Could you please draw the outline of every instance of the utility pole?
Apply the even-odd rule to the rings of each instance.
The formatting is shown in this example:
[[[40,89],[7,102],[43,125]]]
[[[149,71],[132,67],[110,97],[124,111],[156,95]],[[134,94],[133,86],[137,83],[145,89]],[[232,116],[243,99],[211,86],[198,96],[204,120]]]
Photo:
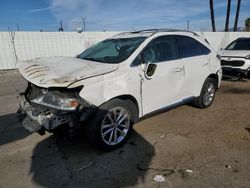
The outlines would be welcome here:
[[[61,22],[60,20],[60,24],[59,33],[60,31],[63,32],[62,20]]]
[[[189,21],[187,21],[187,30],[188,32],[190,28],[189,25]]]
[[[20,31],[19,24],[17,22],[16,26],[17,24],[17,31]]]
[[[85,33],[86,29],[86,17],[82,17],[83,25],[83,30]]]

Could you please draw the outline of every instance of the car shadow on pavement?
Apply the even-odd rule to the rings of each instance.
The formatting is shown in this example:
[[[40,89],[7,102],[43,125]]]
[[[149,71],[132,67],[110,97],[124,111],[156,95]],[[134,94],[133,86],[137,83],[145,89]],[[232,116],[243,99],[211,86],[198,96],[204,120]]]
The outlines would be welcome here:
[[[250,133],[250,128],[245,128],[249,133]]]
[[[222,80],[228,82],[248,82],[249,79],[236,79],[232,78],[228,77],[230,78],[223,77]]]
[[[250,89],[244,88],[246,89],[236,88],[231,88],[226,90],[222,93],[240,94],[250,94]]]
[[[109,152],[102,152],[92,147],[86,143],[86,138],[76,138],[72,140],[65,139],[54,136],[51,136],[39,143],[34,149],[32,157],[32,162],[30,172],[32,174],[34,182],[41,186],[50,187],[123,187],[132,186],[140,182],[144,182],[145,174],[155,153],[154,146],[137,133],[134,130],[128,142],[122,148]]]
[[[31,134],[31,133],[27,131],[22,127],[18,121],[16,113],[11,113],[13,114],[1,115],[0,118],[0,146],[26,137]]]

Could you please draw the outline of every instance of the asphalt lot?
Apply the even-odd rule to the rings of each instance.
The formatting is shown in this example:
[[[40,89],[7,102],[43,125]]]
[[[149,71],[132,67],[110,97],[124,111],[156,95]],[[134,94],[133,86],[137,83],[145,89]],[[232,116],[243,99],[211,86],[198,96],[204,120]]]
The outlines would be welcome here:
[[[41,136],[27,132],[18,124],[15,113],[18,106],[17,94],[25,87],[25,83],[17,72],[0,72],[0,187],[250,187],[250,81],[232,82],[224,80],[213,104],[210,108],[203,110],[197,109],[187,105],[183,106],[145,120],[135,125],[135,130],[129,142],[122,148],[115,151],[106,153],[98,151],[87,144],[85,138],[65,139],[48,134]],[[165,176],[165,182],[158,183],[153,180],[155,175],[161,175]]]

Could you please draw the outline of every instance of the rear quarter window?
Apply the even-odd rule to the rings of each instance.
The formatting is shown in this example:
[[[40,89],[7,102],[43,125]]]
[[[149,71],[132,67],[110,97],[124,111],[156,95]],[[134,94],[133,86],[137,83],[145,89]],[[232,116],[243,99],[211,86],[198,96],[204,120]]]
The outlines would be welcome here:
[[[192,57],[195,56],[206,55],[210,53],[210,50],[205,46],[196,40],[190,37],[186,36],[176,36],[177,43],[178,45],[179,53],[179,57],[182,58]]]

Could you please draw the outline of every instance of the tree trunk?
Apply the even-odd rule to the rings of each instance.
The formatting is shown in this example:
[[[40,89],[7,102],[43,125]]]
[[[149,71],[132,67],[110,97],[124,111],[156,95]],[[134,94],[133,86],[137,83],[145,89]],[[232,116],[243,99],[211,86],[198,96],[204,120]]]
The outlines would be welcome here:
[[[238,27],[239,11],[240,13],[241,0],[238,0],[237,3],[237,7],[235,19],[234,26],[234,31],[237,31]]]
[[[250,31],[250,17],[246,19],[245,22],[245,29],[246,31]]]
[[[228,0],[227,5],[227,12],[225,26],[225,31],[226,33],[229,29],[229,24],[230,14],[231,4],[231,0]]]
[[[212,29],[214,33],[216,31],[215,22],[214,13],[213,0],[210,0],[210,13],[211,17]]]

